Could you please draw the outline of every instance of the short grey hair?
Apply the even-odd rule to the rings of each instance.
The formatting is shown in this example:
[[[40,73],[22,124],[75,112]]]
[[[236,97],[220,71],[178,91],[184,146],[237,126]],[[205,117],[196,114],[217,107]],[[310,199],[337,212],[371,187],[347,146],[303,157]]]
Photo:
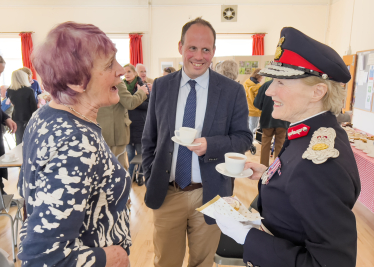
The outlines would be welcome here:
[[[138,67],[142,66],[145,67],[146,71],[148,71],[147,67],[143,64],[142,63],[138,63],[138,65],[137,63],[135,69],[136,67],[136,71],[138,71]]]
[[[216,72],[233,80],[236,80],[238,76],[239,72],[239,68],[237,63],[233,60],[226,60],[222,62],[217,64],[216,67]]]
[[[23,87],[31,87],[28,76],[24,71],[20,70],[13,71],[11,79],[10,89],[17,90]]]

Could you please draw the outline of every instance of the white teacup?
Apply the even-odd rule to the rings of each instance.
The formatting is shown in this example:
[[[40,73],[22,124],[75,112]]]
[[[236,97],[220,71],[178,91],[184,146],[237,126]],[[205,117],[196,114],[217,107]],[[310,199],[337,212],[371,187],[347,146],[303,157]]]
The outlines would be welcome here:
[[[11,153],[6,153],[4,156],[5,161],[14,161],[15,159],[15,154]]]
[[[225,156],[225,166],[227,171],[232,174],[236,175],[241,173],[244,169],[245,163],[247,159],[248,158],[244,155],[239,153],[226,153]]]
[[[175,130],[175,136],[183,143],[190,144],[195,140],[197,132],[197,130],[192,128],[186,127],[182,127],[178,130]]]

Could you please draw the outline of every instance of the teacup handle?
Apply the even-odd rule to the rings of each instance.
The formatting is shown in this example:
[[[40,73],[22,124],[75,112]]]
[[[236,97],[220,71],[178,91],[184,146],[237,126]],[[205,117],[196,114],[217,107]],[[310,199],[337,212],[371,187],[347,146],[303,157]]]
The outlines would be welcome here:
[[[174,134],[175,132],[175,136],[180,137],[179,133],[180,135],[180,131],[179,130],[175,130]]]

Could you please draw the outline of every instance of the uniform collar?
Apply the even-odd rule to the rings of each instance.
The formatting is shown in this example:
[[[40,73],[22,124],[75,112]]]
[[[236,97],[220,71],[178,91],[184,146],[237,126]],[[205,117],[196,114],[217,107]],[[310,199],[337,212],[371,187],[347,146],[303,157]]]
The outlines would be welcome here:
[[[291,123],[289,127],[291,127],[306,121],[312,118],[320,115],[327,112],[327,110],[323,111],[319,113],[309,117],[297,122],[293,123]]]
[[[209,67],[206,72],[202,75],[193,80],[196,81],[199,86],[205,89],[207,89],[209,84]],[[180,85],[181,87],[185,85],[191,78],[184,72],[184,68],[182,68],[182,76]]]

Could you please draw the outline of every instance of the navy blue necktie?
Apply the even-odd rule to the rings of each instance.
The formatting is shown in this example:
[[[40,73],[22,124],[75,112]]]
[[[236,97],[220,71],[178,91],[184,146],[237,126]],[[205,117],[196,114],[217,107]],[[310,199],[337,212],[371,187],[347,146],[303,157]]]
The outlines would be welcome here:
[[[186,146],[179,145],[177,160],[176,165],[175,177],[175,181],[179,186],[179,187],[183,189],[191,183],[192,171],[192,152]],[[191,88],[189,95],[188,95],[184,112],[183,122],[182,126],[185,127],[195,128],[196,108],[196,88],[195,90],[196,81],[190,79],[188,82]]]

